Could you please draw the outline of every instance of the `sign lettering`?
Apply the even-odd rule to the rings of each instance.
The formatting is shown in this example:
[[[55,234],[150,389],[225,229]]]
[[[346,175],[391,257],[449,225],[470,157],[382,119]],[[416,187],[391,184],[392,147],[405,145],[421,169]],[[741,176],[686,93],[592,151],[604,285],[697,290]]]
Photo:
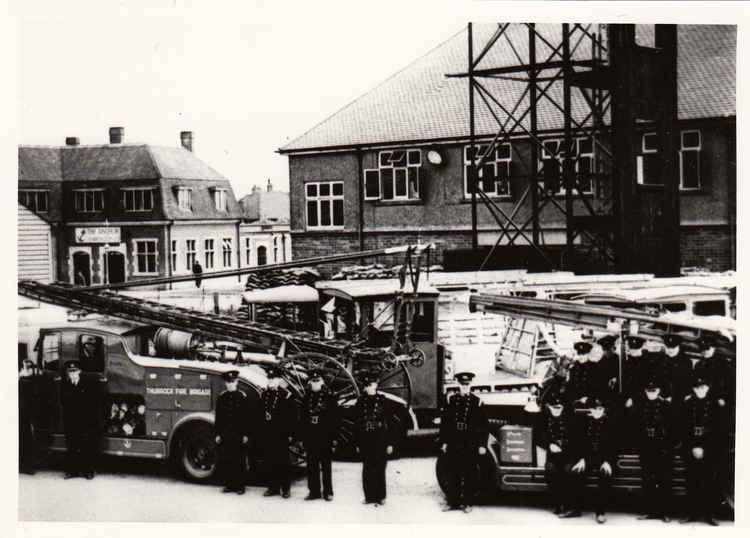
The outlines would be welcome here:
[[[76,243],[121,243],[121,231],[120,227],[84,227],[82,228],[75,228],[75,235]]]

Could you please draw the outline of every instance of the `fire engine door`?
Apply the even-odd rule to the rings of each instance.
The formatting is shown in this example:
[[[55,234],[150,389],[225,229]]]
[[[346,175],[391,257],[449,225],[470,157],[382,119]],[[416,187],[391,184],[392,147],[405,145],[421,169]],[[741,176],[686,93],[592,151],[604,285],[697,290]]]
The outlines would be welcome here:
[[[62,416],[60,406],[60,391],[62,362],[61,357],[62,340],[60,332],[50,332],[41,334],[36,346],[37,356],[37,366],[41,374],[39,378],[40,388],[38,413],[35,413],[35,425],[39,430],[54,431],[62,431]]]

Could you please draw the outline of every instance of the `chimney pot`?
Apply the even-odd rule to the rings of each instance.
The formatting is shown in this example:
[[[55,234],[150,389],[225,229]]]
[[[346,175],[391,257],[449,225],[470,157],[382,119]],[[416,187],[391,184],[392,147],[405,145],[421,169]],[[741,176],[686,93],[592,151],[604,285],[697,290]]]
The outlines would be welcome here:
[[[192,131],[182,131],[180,134],[180,138],[182,147],[189,151],[193,152],[193,135]]]
[[[65,142],[66,146],[78,146],[79,144],[79,138],[77,137],[66,137]]]
[[[123,142],[124,134],[124,127],[109,127],[109,134],[110,144],[120,144]]]
[[[270,178],[269,180],[268,178],[267,183],[267,192],[271,192],[273,188]]]

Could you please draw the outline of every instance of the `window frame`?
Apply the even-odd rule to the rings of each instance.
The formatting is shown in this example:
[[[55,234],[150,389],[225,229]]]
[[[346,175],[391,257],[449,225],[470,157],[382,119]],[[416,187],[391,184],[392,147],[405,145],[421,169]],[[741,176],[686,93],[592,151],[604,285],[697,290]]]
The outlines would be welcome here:
[[[197,259],[197,240],[193,238],[185,238],[186,270],[187,272],[191,272],[194,264]],[[190,248],[192,241],[192,249]]]
[[[217,211],[226,212],[228,211],[228,200],[227,193],[228,189],[224,188],[217,187],[211,189],[214,206]]]
[[[170,246],[171,251],[170,252],[170,259],[172,266],[172,270],[175,274],[178,270],[177,264],[178,265],[178,239],[171,239]]]
[[[245,237],[245,250],[246,266],[251,266],[252,264],[252,242],[250,237]]]
[[[553,158],[558,161],[560,173],[560,188],[552,195],[557,196],[565,196],[566,188],[563,176],[563,169],[562,158],[560,148],[564,141],[564,138],[547,138],[541,140],[542,146],[539,156],[538,172],[540,175],[543,171],[544,161]],[[596,140],[592,137],[572,137],[575,142],[574,169],[577,175],[579,173],[581,156],[590,157],[592,165],[590,174],[593,174],[596,167]],[[589,189],[580,191],[580,195],[589,196],[594,196],[594,183],[592,177],[589,182]],[[587,141],[591,140],[591,152],[580,154],[580,146],[582,141]],[[557,149],[553,155],[547,151],[546,143],[555,141]],[[539,180],[539,184],[542,185],[543,181]]]
[[[257,256],[257,265],[259,266],[268,264],[268,249],[266,245],[260,244],[262,245],[258,245],[256,250]],[[262,248],[263,256],[263,263],[259,263],[261,262],[261,250]]]
[[[225,236],[222,240],[222,262],[224,268],[232,268],[232,258],[233,246],[231,237],[227,238]]]
[[[305,221],[307,230],[343,230],[345,226],[344,203],[344,180],[333,180],[331,181],[317,181],[304,183],[305,195]],[[330,225],[321,225],[321,213],[322,202],[326,201],[330,202]],[[335,224],[334,201],[340,201],[342,205],[342,224]],[[317,225],[310,225],[310,221],[309,206],[310,202],[315,202],[316,205]],[[320,185],[329,185],[329,194],[324,196],[320,194]],[[312,185],[316,185],[316,195],[310,196],[308,189]],[[341,195],[334,194],[334,185],[341,185]]]
[[[154,210],[154,187],[122,187],[120,190],[120,197],[123,211],[130,213],[137,212],[149,212]],[[128,193],[132,193],[133,208],[128,209],[127,198]],[[136,192],[141,193],[142,207],[138,208]],[[146,194],[148,191],[150,202],[150,207],[146,207]]]
[[[680,178],[679,187],[680,191],[695,192],[703,189],[701,174],[701,155],[703,147],[703,137],[700,129],[687,129],[680,131],[679,167]],[[684,154],[688,152],[695,152],[697,161],[696,166],[697,182],[697,186],[693,187],[684,187]],[[686,134],[691,134],[694,133],[698,135],[698,143],[697,147],[684,147],[684,138]]]
[[[512,199],[513,195],[510,182],[512,161],[513,149],[511,142],[504,142],[494,147],[495,159],[490,162],[485,162],[485,165],[492,164],[494,172],[495,182],[495,192],[489,192],[482,190],[489,198],[500,199]],[[462,152],[463,162],[463,170],[464,200],[470,200],[472,195],[468,188],[469,172],[471,164],[471,160],[468,155],[472,145],[468,144],[463,146]],[[506,167],[507,189],[507,194],[502,194],[498,193],[498,171],[501,164]],[[489,148],[492,142],[480,142],[473,145],[477,150],[477,155],[482,155],[481,148]],[[498,158],[498,150],[499,146],[508,146],[508,157]],[[479,179],[480,170],[477,170],[477,185],[479,189],[482,182]]]
[[[106,189],[102,188],[83,188],[81,189],[73,189],[74,203],[74,211],[77,213],[101,213],[105,211],[105,198],[104,194]],[[83,202],[84,207],[86,204],[86,194],[91,192],[93,204],[92,209],[81,208],[79,202]],[[101,208],[96,209],[97,194],[101,201]],[[83,197],[79,201],[79,195]]]
[[[203,269],[213,269],[215,260],[214,256],[215,250],[214,238],[204,238],[204,262]]]
[[[18,192],[19,203],[22,203],[28,210],[38,213],[49,213],[49,189],[19,189]],[[39,209],[39,200],[41,195],[43,195],[45,209]],[[29,204],[29,195],[34,195],[34,204]],[[24,196],[25,200],[19,199]]]
[[[192,212],[192,188],[188,187],[177,187],[177,196],[178,208],[182,210]]]
[[[385,203],[396,202],[413,202],[422,200],[420,173],[422,161],[422,148],[396,148],[378,151],[377,156],[377,168],[363,170],[363,187],[365,194],[365,200],[373,201],[378,200]],[[367,174],[376,172],[378,176],[378,197],[367,196]],[[383,198],[385,180],[383,171],[390,171],[390,177],[392,198]],[[399,171],[403,172],[405,184],[405,195],[396,195],[397,189],[396,178]],[[400,165],[394,164],[393,155],[398,152],[403,152],[404,164]],[[416,182],[412,181],[410,177],[411,172],[416,176]],[[385,154],[390,155],[384,165],[383,158]],[[417,162],[410,162],[412,156],[417,156]],[[415,182],[416,190],[412,188]]]
[[[134,270],[133,274],[138,276],[145,275],[158,275],[159,273],[158,239],[148,238],[139,238],[137,239],[133,239],[133,264]],[[138,251],[139,244],[149,244],[153,245],[153,252],[147,252],[142,253]],[[146,271],[140,271],[140,256],[146,256]],[[154,263],[154,271],[148,271],[148,257],[153,255]]]

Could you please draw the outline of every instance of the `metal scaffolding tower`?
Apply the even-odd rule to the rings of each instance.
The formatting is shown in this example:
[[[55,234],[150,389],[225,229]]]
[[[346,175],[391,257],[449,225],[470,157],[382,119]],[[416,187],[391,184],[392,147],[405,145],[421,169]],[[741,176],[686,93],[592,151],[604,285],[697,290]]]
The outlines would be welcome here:
[[[468,184],[471,192],[473,248],[478,248],[477,203],[485,204],[501,231],[485,262],[502,246],[530,245],[542,266],[594,272],[611,271],[621,272],[650,271],[660,274],[679,274],[679,215],[673,127],[676,120],[676,26],[656,25],[654,47],[637,46],[634,25],[561,24],[498,24],[486,40],[476,37],[471,22],[468,27],[468,71],[446,76],[468,78],[470,157]],[[521,164],[526,187],[509,210],[508,201],[487,195],[487,185],[512,179],[494,174],[491,164],[501,147]],[[661,149],[656,165],[663,179],[663,188],[645,189],[638,185],[636,165],[640,147],[640,127],[657,131]],[[565,229],[564,249],[547,244],[541,217],[547,222],[559,222]],[[477,115],[494,119],[495,133],[477,132]],[[509,65],[492,65],[509,57],[515,61]],[[477,143],[491,135],[491,143]],[[527,144],[509,143],[527,139]]]

